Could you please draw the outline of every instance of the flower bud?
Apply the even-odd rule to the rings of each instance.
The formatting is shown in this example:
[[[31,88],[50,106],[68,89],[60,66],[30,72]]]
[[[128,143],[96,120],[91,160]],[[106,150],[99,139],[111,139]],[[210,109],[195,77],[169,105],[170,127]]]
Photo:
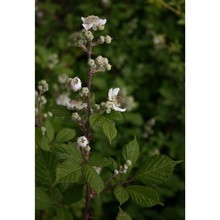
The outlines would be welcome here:
[[[108,114],[111,113],[111,109],[106,109],[106,113]]]
[[[101,35],[99,38],[99,41],[102,45],[105,41],[105,37]]]
[[[45,127],[41,126],[41,129],[42,135],[45,135],[46,129]]]
[[[45,119],[48,117],[47,113],[44,113],[43,116]]]
[[[96,104],[94,106],[95,110],[98,110],[96,111],[100,110],[100,105]]]
[[[86,31],[84,34],[86,39],[89,41],[92,41],[94,37],[91,31]]]
[[[85,151],[89,152],[91,149],[91,147],[90,146],[86,146],[85,149]]]
[[[110,44],[112,40],[112,38],[108,35],[106,35],[105,38],[105,42],[108,44]]]
[[[100,54],[95,60],[96,64],[99,65],[99,66],[104,65],[104,59]]]
[[[126,163],[127,166],[131,166],[132,162],[129,160],[127,160]]]
[[[106,103],[105,102],[101,102],[100,106],[101,104],[101,107],[104,107]]]
[[[105,107],[108,109],[112,109],[112,105],[113,107],[112,102],[107,101],[105,104]]]
[[[77,112],[75,112],[73,113],[72,114],[71,120],[72,119],[73,121],[77,120],[75,121],[81,120],[81,118]]]
[[[83,87],[82,90],[82,94],[86,96],[88,95],[89,91],[88,87]]]
[[[128,170],[125,170],[121,171],[125,174],[127,171]]]
[[[88,61],[88,65],[91,67],[95,67],[95,61],[93,59],[89,59]]]
[[[108,63],[108,64],[105,65],[106,70],[110,71],[112,66]]]
[[[119,174],[119,172],[116,168],[116,170],[114,170],[114,174],[117,175]]]
[[[126,169],[127,171],[128,167],[125,163],[124,168],[125,171]]]
[[[51,117],[54,115],[52,113],[48,111],[48,116]]]
[[[101,31],[102,30],[104,30],[105,26],[106,25],[101,25],[101,24],[97,26],[97,29]]]

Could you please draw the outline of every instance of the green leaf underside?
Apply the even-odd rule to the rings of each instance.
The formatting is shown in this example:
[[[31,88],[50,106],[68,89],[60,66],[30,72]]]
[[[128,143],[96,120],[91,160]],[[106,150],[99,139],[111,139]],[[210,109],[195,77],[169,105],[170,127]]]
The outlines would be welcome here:
[[[77,202],[82,199],[83,193],[83,187],[85,186],[81,185],[77,185],[75,184],[73,185],[66,190],[64,194],[63,201],[62,199],[63,204],[67,205],[70,204]]]
[[[58,160],[67,160],[65,159],[71,160],[75,162],[81,163],[83,160],[83,159],[80,152],[78,150],[74,144],[70,143],[71,144],[61,144],[59,147],[59,145],[55,147],[54,148],[55,153]]]
[[[93,190],[98,193],[100,193],[104,188],[104,183],[100,176],[97,173],[93,167],[88,165],[84,165],[82,168],[82,172],[84,177],[85,177],[86,180],[89,184],[92,189]]]
[[[139,156],[140,149],[136,139],[136,136],[133,141],[130,142],[123,148],[122,153],[123,157],[125,161],[127,160],[131,160],[132,164],[131,166],[133,166],[137,160]]]
[[[103,114],[97,113],[91,115],[89,120],[92,127],[93,126],[101,126],[105,135],[106,135],[110,142],[117,136],[117,131],[115,127],[115,123]]]
[[[128,193],[132,200],[133,200],[139,205],[142,207],[151,207],[155,205],[163,205],[159,200],[159,196],[158,194],[153,188],[149,187],[142,186],[136,185],[131,185],[133,186],[129,186],[125,189],[129,192]]]
[[[45,151],[50,151],[49,140],[46,136],[47,135],[42,135],[41,141],[40,144],[40,148]]]
[[[111,113],[107,114],[105,114],[105,117],[115,121],[119,121],[124,119],[121,113],[122,112],[112,111]]]
[[[36,187],[35,192],[35,208],[41,210],[49,209],[52,205],[52,201],[49,196],[46,192],[45,189],[39,188],[41,187]]]
[[[74,183],[78,181],[81,175],[81,167],[79,163],[73,161],[67,160],[57,165],[56,172],[56,182],[54,183]]]
[[[173,170],[176,164],[180,162],[178,161],[174,161],[168,157],[164,155],[156,155],[152,157],[143,162],[143,163],[136,173],[135,178],[144,184],[156,184],[164,182],[165,180],[173,174]]]
[[[109,160],[105,157],[100,154],[96,153],[92,153],[89,159],[88,164],[92,166],[103,167],[105,167],[111,164],[111,161]]]
[[[49,187],[54,183],[55,179],[55,170],[57,162],[57,161],[54,155],[48,152],[47,152],[40,150],[39,150],[36,156],[35,165],[35,173],[36,183],[41,184],[45,186]]]
[[[117,186],[114,190],[114,194],[117,200],[119,201],[120,205],[121,205],[126,202],[129,198],[129,196],[125,188],[124,187],[119,185],[120,186]]]
[[[116,219],[117,220],[132,220],[132,218],[124,211],[119,207],[119,211],[117,216]]]
[[[45,124],[46,132],[46,134],[50,142],[53,141],[55,133],[54,130],[53,126],[49,120],[47,120]]]
[[[50,112],[54,114],[55,116],[60,117],[71,117],[71,113],[72,115],[71,111],[70,111],[64,106],[55,105],[50,108]]]
[[[66,142],[72,140],[75,136],[75,130],[67,128],[63,128],[65,129],[60,130],[56,136],[55,141],[61,143]]]

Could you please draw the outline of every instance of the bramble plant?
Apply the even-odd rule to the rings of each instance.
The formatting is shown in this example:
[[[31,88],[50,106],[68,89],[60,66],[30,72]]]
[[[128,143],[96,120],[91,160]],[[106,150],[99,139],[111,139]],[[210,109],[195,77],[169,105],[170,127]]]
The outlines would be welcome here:
[[[98,104],[95,102],[95,94],[91,92],[92,79],[98,72],[111,71],[111,66],[109,60],[101,55],[95,56],[92,48],[105,43],[110,44],[113,39],[110,35],[102,36],[104,35],[97,36],[100,31],[104,30],[107,20],[92,15],[82,19],[82,23],[83,29],[76,35],[76,45],[81,48],[87,55],[87,82],[86,87],[79,77],[67,78],[62,79],[67,89],[71,96],[64,95],[56,100],[57,106],[52,107],[49,112],[43,114],[43,106],[47,101],[43,94],[49,90],[49,86],[45,80],[41,80],[38,84],[36,95],[36,204],[36,210],[39,210],[39,219],[49,219],[64,220],[74,219],[74,209],[71,205],[81,201],[84,205],[84,210],[83,219],[87,220],[92,217],[92,212],[91,205],[93,200],[98,199],[104,194],[110,195],[114,195],[119,204],[119,210],[116,220],[128,219],[132,219],[126,212],[122,210],[121,205],[130,199],[137,203],[140,207],[150,207],[163,204],[159,199],[159,195],[155,188],[156,184],[161,184],[173,174],[173,168],[181,161],[174,161],[168,157],[160,154],[149,157],[140,154],[140,149],[136,137],[122,148],[121,159],[121,163],[119,163],[109,156],[98,153],[93,135],[93,129],[100,128],[109,141],[109,147],[111,147],[112,140],[116,138],[117,134],[115,123],[123,118],[122,112],[126,111],[119,96],[120,88],[110,88],[106,93],[106,100]],[[65,128],[55,133],[54,126],[50,120],[52,116],[62,117],[77,124],[81,132],[81,136],[75,138],[75,131],[69,128]]]

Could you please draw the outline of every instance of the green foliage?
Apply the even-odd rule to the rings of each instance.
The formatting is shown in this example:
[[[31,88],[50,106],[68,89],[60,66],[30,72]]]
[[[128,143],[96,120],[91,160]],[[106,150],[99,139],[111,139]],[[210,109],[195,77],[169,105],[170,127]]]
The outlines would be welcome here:
[[[47,134],[48,139],[50,142],[53,141],[55,134],[55,132],[53,126],[49,120],[47,120],[45,124],[46,132],[46,136]]]
[[[78,181],[81,175],[81,168],[80,164],[72,160],[67,160],[57,165],[56,170],[56,180],[55,184],[60,183],[74,183]]]
[[[117,200],[119,201],[120,205],[121,205],[126,202],[129,198],[129,196],[125,188],[124,187],[119,185],[120,186],[115,187],[114,192],[114,194]]]
[[[102,179],[97,173],[93,167],[88,165],[83,165],[82,170],[83,175],[86,180],[89,184],[92,189],[93,190],[97,193],[99,194],[104,188],[104,183]]]
[[[60,207],[56,209],[57,218],[55,219],[60,220],[72,220],[72,215],[70,211],[65,207]]]
[[[65,129],[60,130],[56,136],[55,141],[59,143],[67,142],[68,141],[72,140],[75,136],[75,130],[67,128],[63,128]]]
[[[116,219],[117,220],[132,220],[132,218],[124,211],[119,207],[119,211],[117,216]]]
[[[169,177],[173,174],[173,170],[175,166],[175,165],[179,163],[174,161],[168,157],[164,155],[156,155],[152,157],[145,160],[138,170],[135,177],[136,179],[145,184],[155,184],[163,182]]]
[[[105,167],[111,164],[111,161],[109,160],[105,157],[99,154],[95,153],[93,153],[90,157],[88,163],[89,165],[99,167]]]
[[[129,192],[128,193],[132,200],[133,200],[139,205],[142,207],[151,207],[155,205],[163,205],[159,200],[159,196],[158,194],[153,188],[149,187],[142,186],[136,185],[131,185],[133,186],[129,186],[125,189]]]
[[[39,188],[41,187],[36,187],[35,192],[35,205],[36,209],[42,210],[49,209],[52,205],[52,201],[48,194],[46,193],[45,189]]]

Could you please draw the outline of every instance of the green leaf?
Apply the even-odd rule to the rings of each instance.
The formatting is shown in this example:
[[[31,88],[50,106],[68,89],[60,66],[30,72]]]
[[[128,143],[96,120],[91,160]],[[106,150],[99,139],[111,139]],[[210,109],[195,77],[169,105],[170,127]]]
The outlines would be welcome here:
[[[56,136],[55,141],[60,143],[65,142],[72,140],[75,136],[75,130],[67,128],[62,129],[61,132],[60,130]]]
[[[101,126],[103,130],[105,135],[106,135],[110,142],[111,145],[111,141],[116,137],[117,133],[117,131],[115,127],[115,123],[106,116],[106,115],[98,113],[97,113],[90,115],[90,122],[91,126]]]
[[[37,153],[35,161],[35,174],[36,182],[39,184],[45,185],[45,186],[49,187],[54,183],[55,179],[55,170],[57,162],[56,157],[51,153],[43,151],[39,149],[39,150]]]
[[[44,135],[43,134],[40,142],[40,148],[45,151],[50,151],[49,141],[48,138]]]
[[[128,191],[129,195],[131,198],[133,200],[139,205],[142,207],[151,207],[155,205],[163,205],[159,200],[159,196],[158,194],[153,188],[149,187],[134,185],[130,186],[129,186],[125,189]]]
[[[82,171],[83,175],[88,183],[89,183],[90,186],[95,192],[100,193],[104,188],[104,183],[100,176],[97,173],[93,167],[88,165],[84,165],[82,168]]]
[[[50,112],[54,115],[58,117],[71,117],[71,113],[72,115],[71,111],[70,111],[64,106],[55,105],[50,108]]]
[[[114,190],[114,194],[116,198],[120,203],[120,205],[121,205],[129,199],[129,196],[125,188],[124,187],[119,185],[120,186],[117,186]]]
[[[78,150],[74,144],[70,143],[71,144],[62,144],[54,147],[53,149],[55,153],[58,160],[67,160],[65,159],[71,160],[75,162],[80,163],[84,160],[83,159],[80,152]]]
[[[115,123],[109,120],[108,122],[106,119],[106,122],[102,124],[102,127],[105,134],[108,138],[111,145],[111,141],[117,136],[117,131],[115,127]]]
[[[137,171],[135,177],[136,179],[145,184],[155,184],[164,182],[165,180],[173,174],[173,170],[176,164],[180,162],[178,161],[179,162],[174,161],[168,157],[164,155],[155,155],[150,158],[146,159],[141,166]]]
[[[52,205],[52,201],[49,196],[46,192],[45,189],[39,188],[41,187],[36,187],[35,190],[35,208],[39,210],[44,210],[49,209]]]
[[[133,166],[137,160],[139,156],[140,149],[136,139],[136,136],[133,141],[130,142],[123,148],[122,153],[123,157],[125,161],[127,160],[131,160],[132,164],[130,165]]]
[[[119,211],[117,216],[116,219],[117,220],[132,220],[132,218],[124,211],[119,207]]]
[[[112,120],[117,121],[123,120],[124,119],[121,113],[122,112],[115,111],[111,111],[111,113],[107,114],[105,114],[105,117]]]
[[[73,161],[67,160],[57,165],[56,172],[56,180],[55,184],[60,183],[74,183],[78,181],[81,175],[81,169],[80,164]]]
[[[47,120],[45,124],[46,132],[46,134],[50,142],[53,141],[55,133],[54,130],[53,126],[49,120]]]
[[[63,204],[67,205],[77,202],[82,199],[83,193],[83,187],[85,186],[81,185],[78,185],[74,184],[72,185],[65,191],[64,195],[63,200],[62,199]]]
[[[73,218],[73,217],[70,211],[65,207],[58,207],[56,210],[57,218],[55,219],[60,220],[72,220]]]
[[[109,160],[105,157],[100,154],[96,153],[92,153],[89,159],[88,164],[92,166],[103,167],[105,167],[111,164],[111,161]]]

